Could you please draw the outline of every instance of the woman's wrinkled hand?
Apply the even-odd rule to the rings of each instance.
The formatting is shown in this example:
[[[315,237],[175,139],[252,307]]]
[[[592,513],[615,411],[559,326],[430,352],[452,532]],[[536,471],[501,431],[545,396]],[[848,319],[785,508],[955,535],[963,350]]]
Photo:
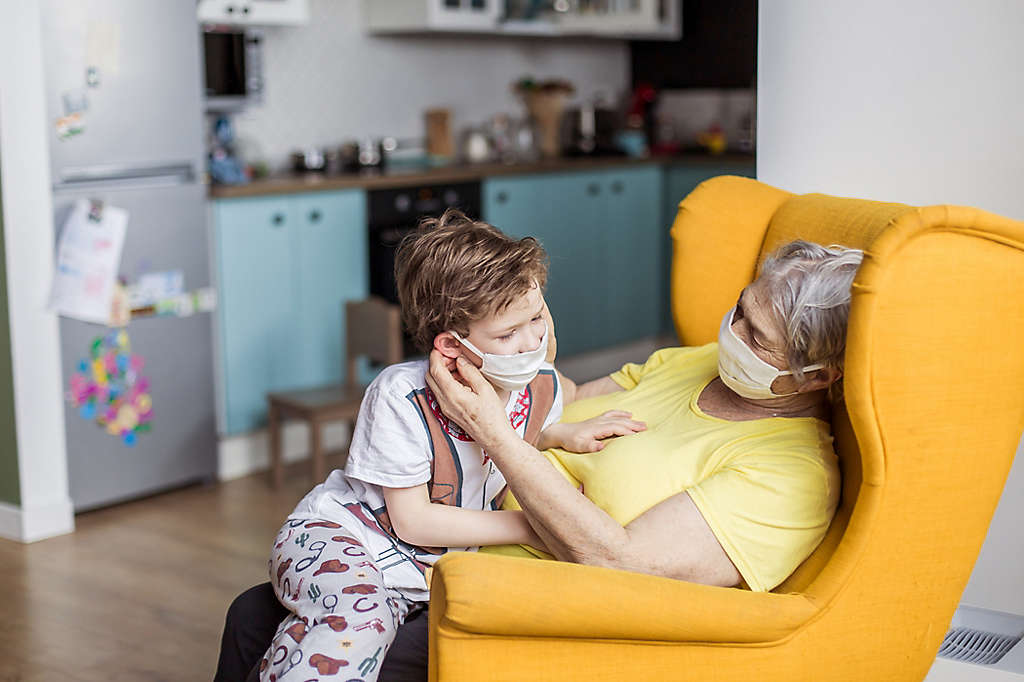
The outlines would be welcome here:
[[[511,426],[502,404],[495,390],[474,365],[461,356],[455,362],[454,372],[450,367],[451,361],[436,350],[430,353],[426,382],[435,396],[444,415],[455,422],[476,441],[486,449],[490,449],[503,438],[511,436],[517,437]]]
[[[573,423],[562,423],[554,425],[547,430],[548,437],[559,442],[562,449],[578,453],[587,453],[601,451],[606,445],[605,439],[621,436],[626,436],[646,430],[646,423],[632,419],[631,412],[612,410],[584,421]]]

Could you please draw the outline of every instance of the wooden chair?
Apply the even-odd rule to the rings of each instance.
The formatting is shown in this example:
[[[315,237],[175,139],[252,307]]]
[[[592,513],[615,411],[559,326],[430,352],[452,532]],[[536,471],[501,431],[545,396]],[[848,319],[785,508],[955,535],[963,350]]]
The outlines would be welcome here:
[[[322,442],[322,428],[328,422],[344,420],[351,422],[353,429],[365,387],[359,383],[358,358],[365,357],[373,363],[387,365],[394,364],[403,360],[403,350],[399,307],[376,297],[345,303],[343,333],[345,344],[343,361],[347,371],[345,384],[271,393],[267,394],[272,486],[279,489],[283,478],[281,421],[290,417],[305,420],[309,426],[310,455],[314,484],[324,480],[326,473],[325,455]]]

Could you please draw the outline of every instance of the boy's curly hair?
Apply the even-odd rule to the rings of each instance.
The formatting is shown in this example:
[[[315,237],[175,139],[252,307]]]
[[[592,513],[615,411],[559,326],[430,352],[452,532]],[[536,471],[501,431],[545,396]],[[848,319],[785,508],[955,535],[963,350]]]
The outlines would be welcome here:
[[[470,323],[499,312],[534,286],[545,287],[547,275],[547,256],[535,238],[512,239],[488,223],[472,220],[456,209],[447,209],[440,218],[426,218],[421,221],[417,230],[404,238],[398,249],[395,260],[396,283],[404,324],[419,349],[428,353],[437,334],[451,330],[467,335]]]

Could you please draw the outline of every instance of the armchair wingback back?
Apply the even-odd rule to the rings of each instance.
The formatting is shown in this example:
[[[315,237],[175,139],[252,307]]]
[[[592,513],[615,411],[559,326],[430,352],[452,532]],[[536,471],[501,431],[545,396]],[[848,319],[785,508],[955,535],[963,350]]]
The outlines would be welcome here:
[[[845,365],[845,403],[835,409],[833,430],[843,476],[841,503],[825,539],[791,576],[771,593],[713,587],[590,566],[458,553],[440,559],[433,575],[430,617],[430,673],[433,680],[562,680],[681,679],[822,681],[829,680],[921,680],[927,673],[980,550],[1024,427],[1024,224],[971,208],[951,206],[917,207],[813,194],[796,196],[750,179],[725,176],[705,181],[682,202],[673,226],[672,308],[680,343],[693,346],[715,340],[720,321],[770,250],[795,238],[862,248],[866,254],[853,286]]]
[[[682,202],[673,227],[672,310],[681,344],[698,345],[716,339],[720,319],[757,272],[767,253],[796,238],[863,249],[866,257],[854,283],[845,362],[844,404],[835,407],[833,425],[844,478],[842,500],[823,544],[775,592],[802,592],[833,613],[820,624],[837,632],[853,620],[878,624],[869,647],[906,647],[905,652],[935,650],[970,575],[1024,427],[1024,224],[972,208],[949,206],[916,207],[818,194],[793,195],[748,178],[718,177],[703,183]]]

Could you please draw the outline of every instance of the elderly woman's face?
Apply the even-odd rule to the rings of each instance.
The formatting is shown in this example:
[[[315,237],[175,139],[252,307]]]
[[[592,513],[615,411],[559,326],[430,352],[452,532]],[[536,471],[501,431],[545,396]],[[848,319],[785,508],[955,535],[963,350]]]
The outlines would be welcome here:
[[[749,347],[759,358],[780,370],[789,370],[788,362],[785,356],[785,345],[783,332],[771,309],[770,290],[764,278],[759,278],[744,289],[738,301],[731,327],[735,335]],[[777,377],[772,384],[772,390],[779,395],[795,391],[796,381],[790,374]]]

